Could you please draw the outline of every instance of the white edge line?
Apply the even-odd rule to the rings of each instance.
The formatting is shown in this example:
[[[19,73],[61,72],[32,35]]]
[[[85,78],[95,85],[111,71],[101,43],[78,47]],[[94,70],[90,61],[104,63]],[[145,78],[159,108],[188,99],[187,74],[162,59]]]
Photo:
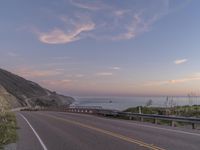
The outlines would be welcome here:
[[[23,116],[25,115],[20,114],[21,116],[27,123],[32,130],[39,141],[44,150],[48,150],[44,143],[39,136],[35,130],[26,118],[26,117]]]

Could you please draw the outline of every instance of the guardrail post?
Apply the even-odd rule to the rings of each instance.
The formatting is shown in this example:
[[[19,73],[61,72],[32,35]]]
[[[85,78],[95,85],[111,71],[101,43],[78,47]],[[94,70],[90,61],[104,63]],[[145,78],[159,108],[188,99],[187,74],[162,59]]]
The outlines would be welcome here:
[[[175,121],[173,119],[171,122],[171,126],[174,127],[175,125]]]
[[[144,120],[144,118],[142,117],[140,119],[142,123]]]
[[[192,123],[192,129],[196,129],[196,127],[195,123]]]
[[[158,124],[158,119],[156,117],[154,120],[154,124]]]

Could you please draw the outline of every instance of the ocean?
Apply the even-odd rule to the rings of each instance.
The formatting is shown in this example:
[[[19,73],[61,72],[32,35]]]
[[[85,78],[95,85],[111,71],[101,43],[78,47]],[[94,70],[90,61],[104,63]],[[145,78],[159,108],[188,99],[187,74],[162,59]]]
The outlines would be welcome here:
[[[83,107],[89,106],[87,107],[96,106],[101,107],[107,109],[124,110],[131,107],[141,106],[145,106],[149,100],[152,100],[152,107],[164,107],[168,106],[168,107],[173,105],[174,106],[193,105],[200,105],[200,97],[168,97],[162,96],[164,97],[75,97],[76,101],[70,106],[85,106]],[[168,102],[167,100],[168,98]]]

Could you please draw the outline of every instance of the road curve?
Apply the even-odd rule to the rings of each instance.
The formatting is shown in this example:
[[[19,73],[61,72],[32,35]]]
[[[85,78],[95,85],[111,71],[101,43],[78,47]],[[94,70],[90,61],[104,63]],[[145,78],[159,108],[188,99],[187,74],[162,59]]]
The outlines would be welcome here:
[[[103,150],[146,150],[148,149],[153,150],[199,150],[200,144],[200,131],[194,130],[173,128],[156,125],[145,123],[130,121],[114,119],[105,118],[89,115],[68,113],[56,112],[16,112],[18,124],[20,128],[18,131],[19,137],[17,144],[17,150]]]

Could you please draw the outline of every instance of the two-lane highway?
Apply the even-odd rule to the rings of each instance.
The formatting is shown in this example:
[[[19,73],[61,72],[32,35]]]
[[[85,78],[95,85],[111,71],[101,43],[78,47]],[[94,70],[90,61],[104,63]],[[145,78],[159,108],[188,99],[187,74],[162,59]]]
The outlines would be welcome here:
[[[108,150],[144,150],[148,149],[157,150],[199,150],[200,144],[200,132],[196,130],[186,130],[149,124],[137,122],[114,119],[105,118],[89,115],[68,113],[52,112],[17,112],[17,119],[20,129],[18,130],[19,134],[19,140],[17,144],[17,149],[20,150],[103,150],[101,149]]]

